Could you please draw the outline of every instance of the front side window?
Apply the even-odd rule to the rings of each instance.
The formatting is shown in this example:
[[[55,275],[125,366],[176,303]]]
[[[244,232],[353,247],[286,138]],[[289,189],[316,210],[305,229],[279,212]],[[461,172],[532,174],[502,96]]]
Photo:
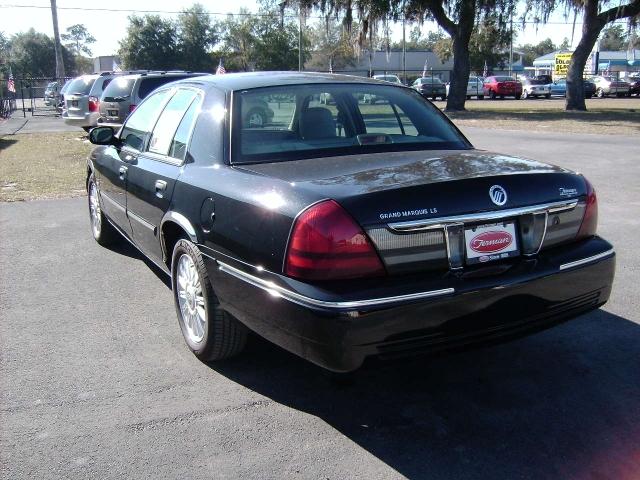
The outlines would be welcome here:
[[[142,150],[146,139],[155,125],[158,115],[163,107],[171,91],[169,90],[163,90],[151,96],[145,101],[130,115],[122,129],[120,135],[123,145],[138,150]]]
[[[355,154],[383,151],[446,149],[465,149],[471,147],[466,140],[439,111],[412,89],[370,84],[311,84],[303,85],[259,88],[238,92],[234,95],[233,156],[234,163],[278,161],[301,158]]]
[[[148,148],[149,152],[163,155],[167,155],[175,132],[186,111],[196,96],[196,92],[192,90],[179,89],[171,98],[162,112],[153,130]]]

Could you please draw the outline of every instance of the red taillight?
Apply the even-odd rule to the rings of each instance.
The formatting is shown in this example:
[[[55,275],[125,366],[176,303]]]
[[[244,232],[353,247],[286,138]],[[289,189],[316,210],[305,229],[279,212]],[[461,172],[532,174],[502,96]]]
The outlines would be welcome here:
[[[129,113],[132,113],[134,111],[137,106],[138,105],[131,104],[129,107]]]
[[[90,112],[95,112],[99,111],[99,99],[96,97],[91,96],[93,97],[89,97],[88,102],[89,113]]]
[[[582,222],[578,233],[575,239],[580,239],[590,237],[596,234],[597,226],[598,210],[596,193],[593,187],[585,177],[585,182],[587,191],[586,206]]]
[[[309,280],[331,280],[384,275],[385,271],[377,254],[365,233],[340,205],[330,199],[314,205],[302,213],[295,222],[289,241],[285,264],[285,274],[292,277]]]

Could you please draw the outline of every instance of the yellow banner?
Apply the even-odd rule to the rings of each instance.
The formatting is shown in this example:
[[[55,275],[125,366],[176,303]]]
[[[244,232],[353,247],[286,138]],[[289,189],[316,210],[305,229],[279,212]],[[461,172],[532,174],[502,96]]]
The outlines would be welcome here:
[[[568,70],[572,55],[572,53],[560,53],[555,55],[554,76],[567,76]]]

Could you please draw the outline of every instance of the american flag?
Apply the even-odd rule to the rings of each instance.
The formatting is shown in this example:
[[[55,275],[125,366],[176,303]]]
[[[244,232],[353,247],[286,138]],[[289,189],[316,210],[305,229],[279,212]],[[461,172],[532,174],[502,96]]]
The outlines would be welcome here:
[[[16,93],[14,78],[10,68],[9,73],[8,81],[7,85],[7,89],[9,92]]]
[[[216,70],[216,75],[221,75],[226,74],[226,70],[223,65],[222,59],[220,59],[219,64]]]
[[[486,59],[484,63],[483,77],[487,77],[488,73],[488,67]]]

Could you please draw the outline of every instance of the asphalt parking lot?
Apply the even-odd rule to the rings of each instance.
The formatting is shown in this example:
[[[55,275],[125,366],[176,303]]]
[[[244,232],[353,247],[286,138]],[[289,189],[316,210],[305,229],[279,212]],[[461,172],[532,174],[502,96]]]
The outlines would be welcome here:
[[[99,247],[91,237],[84,198],[0,204],[0,477],[4,479],[170,478],[315,479],[631,479],[640,478],[640,261],[637,253],[640,211],[638,137],[515,132],[466,128],[475,146],[547,161],[584,172],[597,187],[600,205],[600,233],[615,244],[618,254],[618,270],[611,301],[604,308],[547,331],[506,344],[443,357],[388,363],[373,362],[360,372],[352,385],[336,385],[319,369],[256,338],[242,357],[221,364],[203,365],[184,347],[166,280],[126,244],[110,250]]]

